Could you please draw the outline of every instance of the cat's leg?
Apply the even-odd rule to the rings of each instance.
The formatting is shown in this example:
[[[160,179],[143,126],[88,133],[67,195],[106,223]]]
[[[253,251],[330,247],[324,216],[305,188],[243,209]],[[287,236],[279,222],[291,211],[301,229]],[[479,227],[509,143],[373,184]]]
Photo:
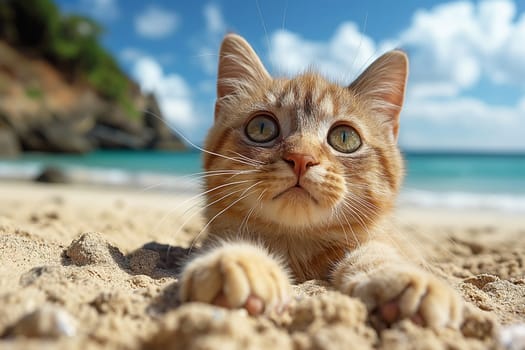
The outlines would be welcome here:
[[[361,299],[366,305],[369,311],[376,313],[386,322],[390,324],[402,319],[411,319],[415,322],[424,326],[436,329],[447,327],[459,328],[463,315],[463,301],[451,286],[430,273],[401,257],[393,247],[380,242],[370,242],[350,253],[337,265],[332,276],[335,286],[344,293]]]
[[[288,302],[291,294],[291,285],[285,267],[275,258],[270,255],[267,251],[260,247],[246,243],[223,243],[190,261],[183,270],[180,279],[179,297],[182,302],[188,302],[192,301],[208,303],[230,308],[244,308],[251,314],[269,313],[273,311],[280,312]]]

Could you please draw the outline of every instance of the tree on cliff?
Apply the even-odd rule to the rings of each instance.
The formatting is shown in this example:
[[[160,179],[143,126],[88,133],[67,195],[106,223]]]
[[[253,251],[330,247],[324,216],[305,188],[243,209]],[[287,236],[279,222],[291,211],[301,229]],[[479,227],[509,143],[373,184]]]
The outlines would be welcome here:
[[[12,45],[45,57],[65,72],[70,80],[86,79],[103,97],[114,100],[119,100],[126,106],[125,95],[129,82],[127,78],[111,55],[99,43],[100,36],[103,32],[102,27],[90,18],[77,15],[62,15],[52,0],[5,0],[0,2],[0,36]]]
[[[52,0],[0,0],[0,157],[6,153],[12,155],[22,151],[82,153],[97,149],[150,149],[179,150],[185,147],[179,138],[173,134],[164,121],[154,95],[142,95],[138,86],[125,75],[109,52],[99,42],[104,30],[92,19],[72,14],[62,14]]]

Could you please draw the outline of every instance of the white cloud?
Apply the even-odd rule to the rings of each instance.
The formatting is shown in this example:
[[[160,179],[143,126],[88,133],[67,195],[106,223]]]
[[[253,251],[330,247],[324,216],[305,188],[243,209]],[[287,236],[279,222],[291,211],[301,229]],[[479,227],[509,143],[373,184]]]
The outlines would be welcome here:
[[[140,49],[128,47],[121,51],[119,55],[122,60],[128,62],[134,62],[139,59],[147,55],[146,54],[146,53]]]
[[[525,100],[513,106],[491,105],[479,100],[465,97],[460,97],[443,100],[428,99],[411,101],[406,106],[402,114],[400,133],[400,144],[409,149],[472,150],[498,151],[519,150],[525,150],[525,140],[522,135],[525,128]]]
[[[105,20],[111,20],[115,19],[119,16],[120,12],[117,4],[117,0],[82,0],[82,7],[84,8],[91,14],[97,18]]]
[[[395,47],[402,47],[409,53],[411,73],[406,103],[402,116],[401,143],[408,148],[427,148],[518,149],[525,150],[525,140],[521,134],[525,128],[525,97],[514,105],[494,105],[463,95],[483,80],[495,84],[502,84],[519,89],[525,87],[525,13],[518,18],[515,4],[510,0],[486,0],[475,3],[459,1],[442,4],[431,9],[416,11],[408,28],[396,36],[380,42],[375,42],[369,37],[359,31],[353,22],[343,22],[327,41],[309,40],[289,31],[279,30],[272,33],[269,57],[272,67],[280,73],[295,74],[311,67],[340,82],[348,83],[368,64],[380,54]]]
[[[457,2],[440,5],[430,11],[419,11],[415,14],[411,25],[400,37],[400,43],[409,49],[411,61],[412,75],[409,93],[403,114],[404,123],[401,129],[401,142],[410,148],[468,149],[485,150],[525,150],[525,140],[522,135],[525,125],[525,98],[513,105],[493,105],[476,98],[470,98],[463,95],[464,91],[477,86],[482,79],[497,84],[511,86],[517,89],[525,87],[525,46],[525,15],[516,21],[516,5],[510,0],[487,0],[475,4],[468,2]]]
[[[203,12],[206,22],[206,26],[208,33],[215,34],[223,35],[226,30],[226,25],[219,7],[215,4],[211,3],[204,6]]]
[[[138,34],[144,37],[154,39],[163,38],[172,34],[177,28],[180,22],[179,17],[176,13],[167,10],[151,6],[141,14],[135,18],[135,29]]]
[[[410,26],[398,36],[376,43],[369,37],[359,31],[355,23],[345,22],[340,25],[330,39],[324,42],[305,39],[290,31],[278,30],[272,34],[269,57],[272,64],[277,70],[293,74],[312,66],[331,77],[353,76],[380,54],[395,47],[401,47],[409,51],[411,62],[411,83],[419,96],[450,96],[457,95],[477,84],[483,76],[495,83],[514,83],[525,88],[525,14],[516,22],[516,5],[510,0],[485,0],[476,4],[464,1],[459,1],[442,4],[428,10],[419,10],[414,14]]]
[[[515,4],[509,0],[488,0],[475,4],[461,1],[442,4],[430,10],[420,10],[415,13],[410,27],[399,36],[400,44],[410,52],[411,64],[413,74],[411,80],[416,89],[421,85],[428,94],[440,95],[443,91],[447,95],[458,94],[462,91],[471,87],[478,83],[483,75],[492,80],[498,74],[502,80],[504,73],[497,73],[501,59],[496,60],[494,56],[507,55],[508,50],[503,48],[510,35],[514,32],[516,27],[512,22],[516,12]],[[434,92],[430,87],[435,84],[439,87]]]
[[[226,32],[226,23],[219,7],[216,4],[210,3],[203,6],[203,14],[206,26],[206,30],[204,34],[204,38],[200,40],[196,49],[198,58],[205,72],[210,75],[215,75],[217,67],[218,55],[217,51],[223,36]]]
[[[522,117],[525,110],[524,105],[517,104],[513,106],[495,105],[488,104],[478,99],[469,97],[457,97],[459,98],[437,99],[417,99],[406,105],[403,114],[403,119],[408,122],[412,122],[422,119],[429,121],[436,125],[448,125],[451,130],[459,126],[468,127],[474,132],[476,128],[485,125],[493,129],[495,134],[501,133],[501,128],[506,129],[513,128],[521,124],[525,127],[525,118]],[[525,139],[521,142],[525,146]]]
[[[523,14],[518,21],[509,34],[501,47],[494,54],[491,61],[491,68],[490,72],[494,80],[499,83],[511,83],[525,87],[525,44],[525,14]]]
[[[351,22],[346,22],[341,24],[328,42],[320,42],[306,40],[296,34],[286,30],[278,30],[271,35],[270,46],[270,61],[272,65],[279,73],[294,74],[301,72],[309,68],[313,68],[335,80],[340,80],[341,76],[352,78],[368,63],[377,56],[377,50],[373,40],[360,32],[355,24]]]
[[[402,114],[400,143],[408,149],[525,150],[525,97],[511,105],[492,104],[465,95],[482,81],[518,89],[525,89],[525,14],[519,16],[514,3],[509,0],[487,0],[478,2],[459,1],[447,3],[415,13],[409,26],[399,34],[378,43],[360,31],[355,23],[345,22],[339,24],[331,37],[324,41],[311,40],[291,31],[279,30],[272,33],[268,56],[271,68],[279,73],[294,74],[313,67],[337,81],[347,84],[374,59],[384,52],[395,47],[406,48],[411,60],[411,72],[406,103]],[[147,57],[140,51],[130,49],[124,51],[120,56],[133,63],[133,74],[144,90],[156,92],[163,112],[170,121],[187,132],[197,132],[201,113],[194,111],[202,107],[202,103],[196,104],[192,89],[179,74],[166,74],[162,69],[160,59]],[[194,47],[204,71],[211,77],[216,73],[217,50],[227,25],[219,7],[209,3],[201,9],[206,26]],[[215,81],[206,80],[195,86],[195,93],[213,95]],[[170,32],[177,28],[176,22]]]
[[[180,75],[176,74],[165,74],[161,66],[155,59],[145,56],[136,59],[132,69],[132,75],[139,83],[143,91],[154,93],[158,100],[163,114],[169,122],[187,132],[196,125],[197,121],[194,105],[192,99],[192,93],[190,87]]]

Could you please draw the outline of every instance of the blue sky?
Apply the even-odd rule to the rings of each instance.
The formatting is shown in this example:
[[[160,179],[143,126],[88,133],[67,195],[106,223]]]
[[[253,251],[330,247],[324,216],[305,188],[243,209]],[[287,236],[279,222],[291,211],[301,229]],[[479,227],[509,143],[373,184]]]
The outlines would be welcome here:
[[[408,150],[525,151],[525,4],[510,0],[461,1],[396,1],[384,0],[362,1],[334,0],[324,2],[316,1],[241,0],[221,1],[57,0],[62,11],[86,14],[96,18],[107,29],[102,41],[130,75],[147,91],[155,91],[164,113],[172,123],[193,141],[200,143],[212,123],[217,53],[223,35],[230,31],[241,34],[252,44],[271,73],[278,75],[292,75],[309,67],[315,67],[335,81],[348,85],[374,58],[390,49],[399,47],[407,51],[411,60],[411,70],[405,106],[401,116],[400,145]]]

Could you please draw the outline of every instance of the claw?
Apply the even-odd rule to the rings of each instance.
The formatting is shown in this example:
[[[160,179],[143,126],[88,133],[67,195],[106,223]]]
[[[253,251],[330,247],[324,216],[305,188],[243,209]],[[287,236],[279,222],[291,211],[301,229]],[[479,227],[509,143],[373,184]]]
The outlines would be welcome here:
[[[250,295],[244,305],[244,307],[250,315],[255,316],[255,315],[259,315],[263,313],[265,308],[264,302],[258,297],[254,295]]]
[[[250,315],[255,316],[264,313],[265,306],[263,300],[255,295],[250,295],[247,299],[243,307]],[[225,308],[232,309],[231,305],[229,305],[228,300],[223,292],[220,292],[214,299],[212,303],[213,305]]]
[[[419,326],[422,326],[422,328],[425,324],[423,317],[418,313],[415,314],[410,317],[410,318],[412,322]]]
[[[212,302],[213,305],[226,308],[230,308],[228,301],[226,297],[223,292],[220,292],[214,299]]]
[[[398,303],[395,301],[390,301],[381,306],[379,311],[382,319],[389,324],[391,324],[395,322],[399,319],[400,315],[400,311]]]

